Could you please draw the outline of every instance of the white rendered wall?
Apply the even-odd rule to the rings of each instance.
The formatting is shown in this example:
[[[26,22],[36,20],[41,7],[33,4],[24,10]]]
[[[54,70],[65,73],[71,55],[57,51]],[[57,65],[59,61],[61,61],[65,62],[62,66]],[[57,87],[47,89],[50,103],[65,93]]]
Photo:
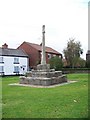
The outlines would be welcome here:
[[[14,64],[14,58],[16,57],[4,56],[3,55],[4,61],[3,59],[4,63],[0,63],[0,66],[4,66],[4,74],[7,75],[13,75],[17,73],[14,73],[14,66],[19,66],[19,74],[23,74],[23,73],[27,72],[28,62],[28,58],[24,57],[18,57],[19,59],[19,64]],[[24,72],[22,68],[23,67],[24,67]],[[22,67],[21,67],[21,66],[22,66]]]
[[[20,74],[26,73],[28,68],[28,58],[22,57],[19,58],[19,64],[20,62],[19,66],[20,70]],[[23,69],[24,67],[24,71]]]

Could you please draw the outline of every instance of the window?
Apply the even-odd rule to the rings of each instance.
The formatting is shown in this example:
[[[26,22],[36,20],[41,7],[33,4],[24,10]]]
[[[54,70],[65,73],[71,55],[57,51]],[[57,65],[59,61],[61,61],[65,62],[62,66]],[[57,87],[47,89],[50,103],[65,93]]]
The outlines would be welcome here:
[[[19,73],[19,66],[14,66],[14,73]]]
[[[53,54],[53,57],[56,57],[56,54]]]
[[[61,56],[58,57],[61,58]]]
[[[14,64],[19,64],[19,58],[14,58]]]
[[[0,66],[0,73],[3,73],[4,71],[4,66]]]
[[[0,56],[0,63],[4,63],[3,58],[4,57]]]
[[[51,54],[48,54],[48,59],[52,58],[51,57]]]

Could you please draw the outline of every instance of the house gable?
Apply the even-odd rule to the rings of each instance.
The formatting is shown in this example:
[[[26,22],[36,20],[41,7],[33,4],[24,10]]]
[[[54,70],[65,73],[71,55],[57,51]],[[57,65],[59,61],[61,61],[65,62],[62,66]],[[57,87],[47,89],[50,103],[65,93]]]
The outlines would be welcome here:
[[[26,42],[24,42],[16,49],[23,49],[27,54],[29,58],[29,65],[30,67],[35,66],[36,66],[39,60],[39,51],[34,47]]]

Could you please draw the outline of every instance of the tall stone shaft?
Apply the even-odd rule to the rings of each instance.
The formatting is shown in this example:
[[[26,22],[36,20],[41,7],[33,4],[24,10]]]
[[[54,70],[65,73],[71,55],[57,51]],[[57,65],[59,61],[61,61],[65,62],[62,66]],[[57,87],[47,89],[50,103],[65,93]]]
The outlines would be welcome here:
[[[41,64],[44,65],[46,64],[46,58],[45,45],[45,25],[43,25],[42,28],[42,53]]]

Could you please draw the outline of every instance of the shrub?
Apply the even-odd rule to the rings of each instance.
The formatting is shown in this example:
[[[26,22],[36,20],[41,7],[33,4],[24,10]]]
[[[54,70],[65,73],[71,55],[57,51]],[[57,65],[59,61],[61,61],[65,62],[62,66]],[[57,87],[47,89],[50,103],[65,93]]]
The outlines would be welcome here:
[[[60,70],[63,66],[63,64],[62,59],[57,56],[53,57],[49,60],[50,67],[51,69]]]

